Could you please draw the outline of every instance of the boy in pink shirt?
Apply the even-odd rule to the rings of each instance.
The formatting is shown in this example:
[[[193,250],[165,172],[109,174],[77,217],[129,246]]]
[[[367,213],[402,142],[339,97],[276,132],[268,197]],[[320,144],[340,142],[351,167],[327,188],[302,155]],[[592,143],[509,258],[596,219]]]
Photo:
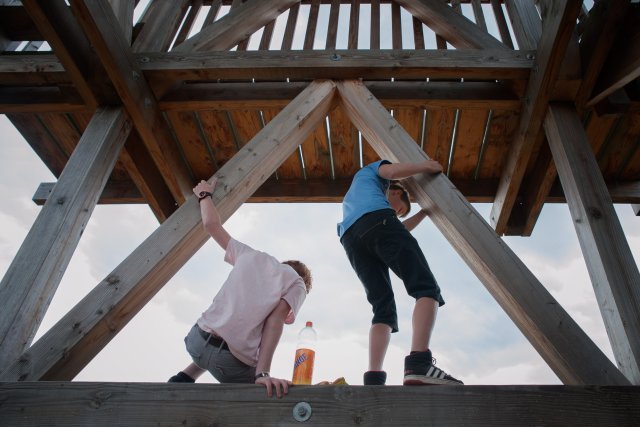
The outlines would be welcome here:
[[[203,180],[193,190],[200,203],[203,225],[212,237],[225,251],[225,261],[235,266],[209,307],[201,316],[185,338],[186,347],[195,362],[168,381],[173,382],[193,382],[204,370],[208,370],[220,383],[254,383],[264,385],[270,397],[274,388],[278,397],[288,392],[289,380],[274,378],[269,375],[272,358],[282,333],[283,325],[293,322],[311,287],[311,274],[307,267],[300,261],[280,262],[270,255],[256,250],[232,238],[221,224],[219,213],[211,200],[216,183],[215,177],[211,184]]]

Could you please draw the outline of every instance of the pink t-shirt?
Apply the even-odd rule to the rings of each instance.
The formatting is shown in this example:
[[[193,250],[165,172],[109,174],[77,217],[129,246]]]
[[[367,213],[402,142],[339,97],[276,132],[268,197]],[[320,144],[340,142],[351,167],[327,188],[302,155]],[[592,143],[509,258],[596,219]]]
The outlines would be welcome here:
[[[282,299],[288,303],[291,309],[288,320],[295,318],[306,297],[305,285],[302,279],[291,266],[281,263],[270,255],[256,250],[232,238],[227,245],[225,260],[234,267],[210,306],[196,322],[205,331],[214,332],[226,341],[232,354],[243,362],[251,366],[256,366],[264,321]]]

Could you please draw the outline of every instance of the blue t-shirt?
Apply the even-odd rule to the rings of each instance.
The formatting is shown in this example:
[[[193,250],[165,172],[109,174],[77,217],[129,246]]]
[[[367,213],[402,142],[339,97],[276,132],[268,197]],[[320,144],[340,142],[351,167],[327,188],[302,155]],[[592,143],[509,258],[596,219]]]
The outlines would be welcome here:
[[[338,237],[342,237],[347,230],[361,217],[367,213],[382,209],[391,208],[386,195],[386,191],[389,185],[389,180],[383,178],[378,175],[378,170],[381,164],[390,164],[389,160],[381,160],[370,164],[363,168],[355,174],[351,185],[344,198],[342,206],[343,210],[343,221],[337,224]]]

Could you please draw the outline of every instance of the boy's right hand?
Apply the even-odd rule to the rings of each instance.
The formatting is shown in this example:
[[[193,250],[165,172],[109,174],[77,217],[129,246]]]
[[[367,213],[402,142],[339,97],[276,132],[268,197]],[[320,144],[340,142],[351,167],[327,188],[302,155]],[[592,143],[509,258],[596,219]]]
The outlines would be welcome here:
[[[292,382],[288,380],[271,377],[260,377],[255,380],[255,384],[259,384],[265,386],[267,390],[267,396],[270,397],[272,396],[272,387],[276,389],[276,397],[281,398],[284,394],[288,394],[288,389]]]
[[[442,165],[438,162],[437,161],[432,159],[429,159],[424,162],[424,172],[427,173],[435,174],[440,173],[443,171]]]

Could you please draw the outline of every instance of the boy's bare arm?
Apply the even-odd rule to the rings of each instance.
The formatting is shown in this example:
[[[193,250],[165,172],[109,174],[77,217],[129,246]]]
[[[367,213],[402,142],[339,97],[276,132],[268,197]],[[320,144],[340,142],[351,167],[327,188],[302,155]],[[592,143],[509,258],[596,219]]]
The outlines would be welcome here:
[[[411,176],[423,173],[436,174],[442,172],[442,166],[435,160],[431,159],[415,163],[400,163],[382,164],[378,169],[378,175],[385,179],[396,180],[407,178]]]
[[[203,225],[205,229],[220,246],[225,250],[231,237],[222,225],[219,213],[213,202],[212,197],[205,197],[199,201]],[[213,194],[218,179],[214,177],[211,183],[204,180],[200,181],[194,188],[193,191],[196,196],[200,198],[202,194],[210,193]]]
[[[425,210],[421,210],[417,212],[417,213],[403,221],[402,223],[408,231],[412,231],[416,227],[422,222],[422,220],[428,216],[428,212]]]

